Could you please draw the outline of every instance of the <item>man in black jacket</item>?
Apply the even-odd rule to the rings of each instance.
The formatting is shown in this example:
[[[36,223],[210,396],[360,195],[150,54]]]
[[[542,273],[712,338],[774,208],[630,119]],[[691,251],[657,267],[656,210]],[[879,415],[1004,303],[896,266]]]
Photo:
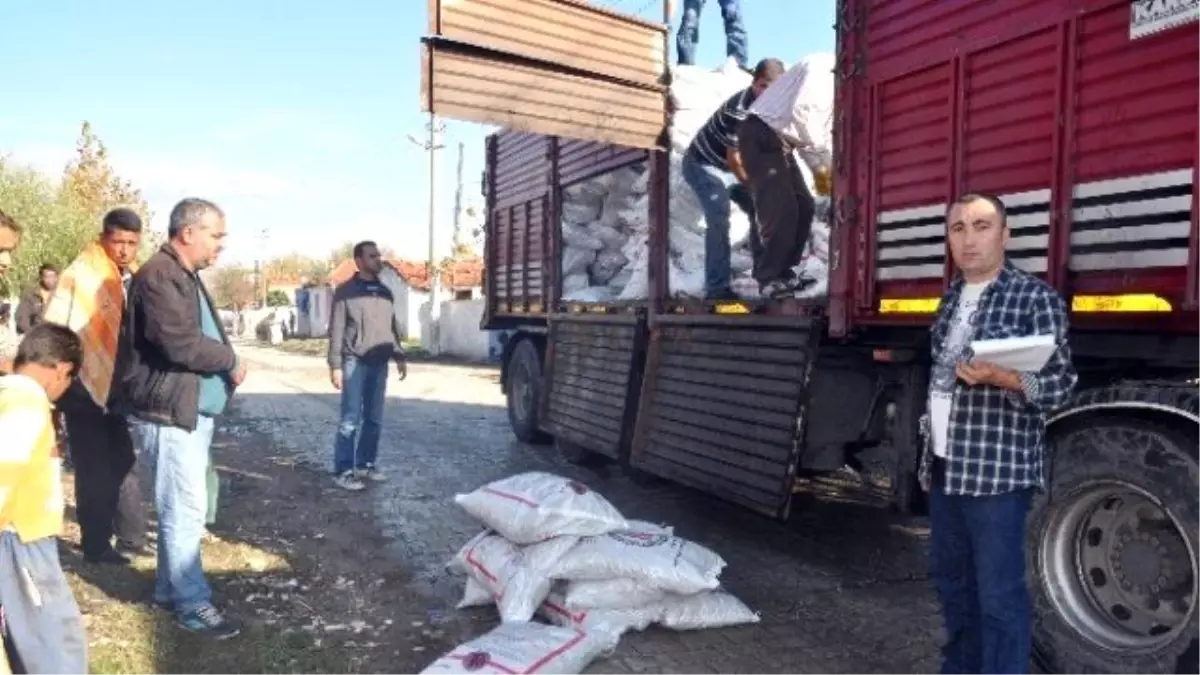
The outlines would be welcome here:
[[[222,639],[239,634],[240,626],[213,607],[199,552],[205,527],[207,483],[214,418],[223,413],[234,388],[244,380],[246,370],[233,351],[198,272],[214,263],[223,246],[226,233],[225,216],[215,204],[201,199],[184,199],[170,213],[167,242],[134,276],[129,292],[116,368],[116,381],[109,406],[127,416],[146,469],[154,472],[159,534],[155,602],[173,609],[182,628]]]
[[[20,299],[16,319],[16,328],[18,335],[26,333],[42,321],[45,306],[56,289],[58,278],[58,269],[49,263],[40,266],[38,284],[27,291],[25,295]]]

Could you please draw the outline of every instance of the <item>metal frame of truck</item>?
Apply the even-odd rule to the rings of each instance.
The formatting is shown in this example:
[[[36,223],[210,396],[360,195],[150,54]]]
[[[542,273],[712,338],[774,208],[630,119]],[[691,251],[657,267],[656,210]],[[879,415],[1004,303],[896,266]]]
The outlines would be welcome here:
[[[1049,489],[1036,500],[1030,521],[1029,563],[1036,601],[1035,651],[1041,667],[1056,671],[1195,672],[1197,641],[1197,456],[1200,397],[1197,393],[1197,28],[1168,14],[1189,4],[1106,0],[978,0],[958,2],[839,0],[831,295],[826,303],[739,303],[717,306],[670,300],[667,285],[665,155],[634,122],[596,122],[595,110],[546,124],[550,95],[510,103],[501,115],[481,103],[468,112],[438,104],[438,43],[427,60],[431,110],[526,129],[501,132],[488,140],[488,306],[482,326],[515,331],[504,350],[502,376],[514,433],[525,442],[554,441],[571,460],[615,459],[633,474],[663,476],[775,517],[788,516],[795,475],[838,470],[861,449],[882,444],[891,450],[893,504],[915,513],[925,506],[915,479],[919,443],[917,425],[927,391],[928,322],[951,272],[939,230],[945,203],[965,189],[1000,192],[1012,208],[1015,262],[1049,281],[1073,301],[1072,345],[1082,379],[1077,397],[1051,418]],[[588,305],[559,302],[559,195],[563,187],[613,168],[647,160],[652,164],[651,295],[641,305]],[[512,3],[512,10],[596,34],[618,21],[649,44],[662,37],[664,54],[634,75],[605,66],[591,73],[534,59],[516,61],[554,82],[589,78],[633,98],[654,90],[642,76],[665,68],[665,37],[648,24],[564,1]],[[471,56],[493,64],[531,57],[518,36],[502,46],[484,37],[472,44],[499,50]],[[472,2],[458,1],[454,11],[470,14]]]

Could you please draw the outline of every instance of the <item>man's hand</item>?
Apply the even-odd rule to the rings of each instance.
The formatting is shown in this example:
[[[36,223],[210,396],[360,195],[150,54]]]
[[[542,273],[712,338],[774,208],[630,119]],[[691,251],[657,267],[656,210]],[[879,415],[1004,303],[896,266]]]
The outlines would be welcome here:
[[[397,368],[399,379],[402,381],[406,380],[407,376],[407,367],[406,354],[402,352],[397,352],[394,358]]]
[[[341,391],[343,384],[343,374],[341,369],[331,369],[330,374],[330,380],[332,385],[335,389]]]
[[[1021,393],[1023,389],[1019,372],[984,361],[959,362],[956,367],[956,375],[970,386],[989,385]]]
[[[827,168],[822,168],[813,173],[814,181],[814,188],[817,194],[824,197],[831,195],[831,171]]]
[[[245,380],[247,372],[247,367],[244,360],[238,359],[237,364],[234,370],[231,374],[231,380],[234,386],[240,386]]]

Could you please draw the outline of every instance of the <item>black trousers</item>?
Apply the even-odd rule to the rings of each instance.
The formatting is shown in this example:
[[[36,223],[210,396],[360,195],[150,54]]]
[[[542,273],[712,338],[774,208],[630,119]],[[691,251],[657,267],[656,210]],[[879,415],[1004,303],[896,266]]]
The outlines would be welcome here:
[[[761,244],[759,253],[755,256],[753,276],[761,284],[794,277],[792,268],[800,262],[810,233],[815,210],[815,203],[792,154],[784,145],[780,136],[758,117],[751,114],[741,125],[738,134],[738,148],[748,177],[755,208],[755,224]]]
[[[106,412],[95,404],[85,390],[77,385],[63,399],[62,405],[75,472],[76,514],[81,530],[83,552],[89,556],[100,555],[110,547],[113,534],[122,542],[137,547],[146,545],[146,515],[135,465],[136,456],[131,436],[124,417]]]

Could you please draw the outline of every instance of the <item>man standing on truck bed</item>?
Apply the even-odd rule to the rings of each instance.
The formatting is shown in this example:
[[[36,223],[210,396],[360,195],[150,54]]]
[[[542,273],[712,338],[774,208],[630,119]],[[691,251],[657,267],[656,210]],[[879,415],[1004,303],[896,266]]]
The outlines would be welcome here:
[[[738,151],[754,203],[755,223],[761,244],[755,252],[753,273],[763,296],[773,298],[792,295],[799,286],[793,268],[800,263],[810,233],[815,210],[814,199],[797,165],[793,151],[798,152],[813,173],[816,191],[822,195],[828,195],[831,160],[830,148],[818,146],[808,129],[829,121],[814,118],[822,114],[806,103],[804,95],[809,78],[809,64],[802,60],[784,73],[752,103],[738,133]]]
[[[727,55],[735,60],[738,66],[747,70],[747,35],[740,9],[740,0],[717,0],[724,22],[727,44]],[[699,36],[699,22],[706,0],[683,0],[683,13],[677,36],[678,65],[693,65],[695,61],[695,51]],[[674,14],[674,2],[669,2],[668,14]]]
[[[738,151],[737,133],[752,103],[785,70],[779,59],[765,59],[757,64],[750,87],[733,95],[716,110],[692,141],[682,160],[682,175],[701,203],[706,221],[705,248],[705,294],[710,299],[736,299],[730,285],[730,219],[731,197],[730,185],[735,178],[745,183],[747,179]]]
[[[382,481],[386,478],[376,467],[388,372],[388,359],[395,359],[403,377],[405,371],[403,350],[401,344],[404,333],[395,314],[394,297],[391,291],[379,278],[384,263],[377,245],[370,240],[354,245],[353,253],[358,273],[335,290],[330,327],[328,359],[332,385],[341,391],[341,408],[334,449],[335,484],[347,490],[359,491],[365,488],[361,478]]]
[[[931,540],[931,574],[942,605],[947,636],[943,652],[942,673],[1028,673],[1032,638],[1032,610],[1025,569],[1026,518],[1034,489],[1044,485],[1045,426],[1047,415],[1066,403],[1077,382],[1068,344],[1068,313],[1064,300],[1045,282],[1012,266],[1004,254],[1010,234],[1002,201],[990,195],[968,194],[952,203],[947,214],[947,237],[952,258],[960,273],[942,299],[931,332],[932,363],[928,413],[921,426],[926,443],[920,470],[921,485],[930,494]],[[1019,372],[969,357],[972,340],[1053,335],[1055,350],[1039,372]]]

